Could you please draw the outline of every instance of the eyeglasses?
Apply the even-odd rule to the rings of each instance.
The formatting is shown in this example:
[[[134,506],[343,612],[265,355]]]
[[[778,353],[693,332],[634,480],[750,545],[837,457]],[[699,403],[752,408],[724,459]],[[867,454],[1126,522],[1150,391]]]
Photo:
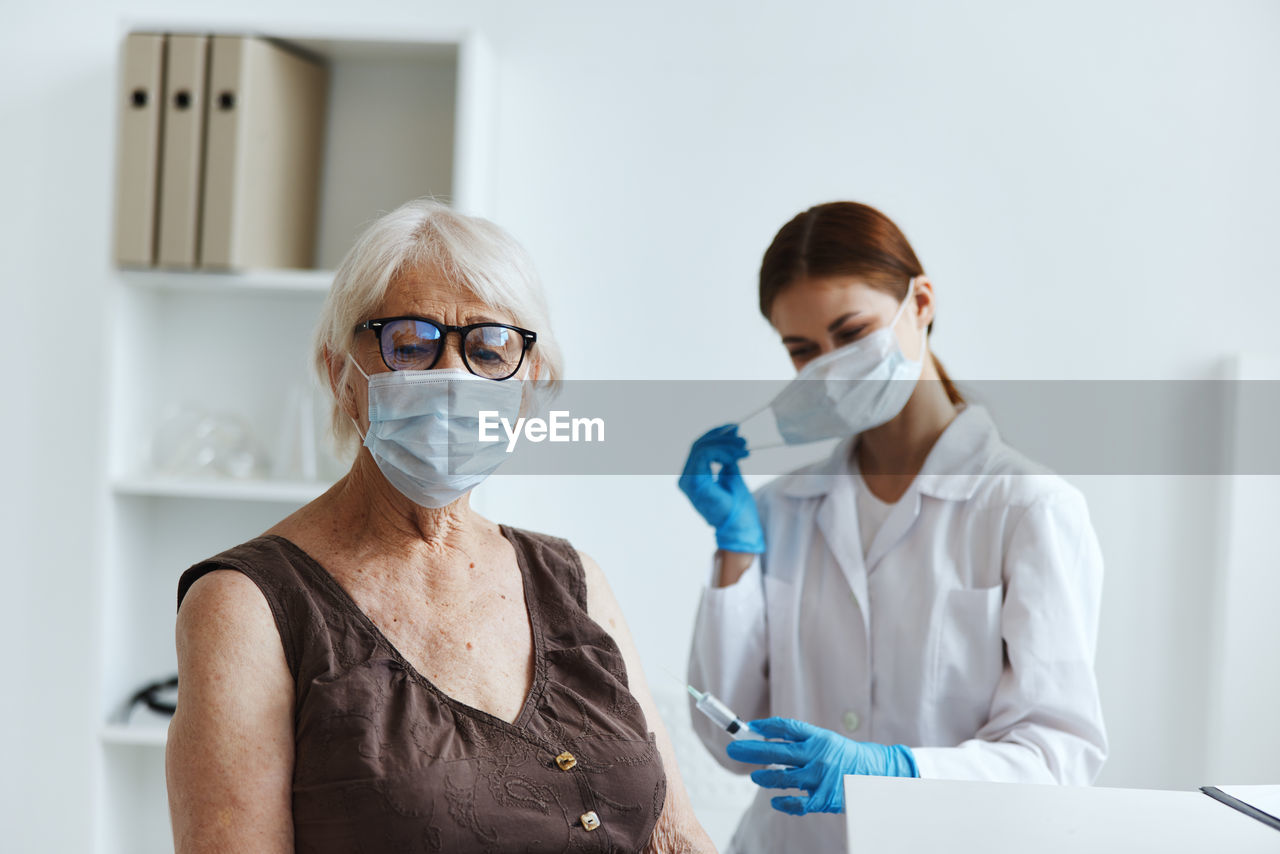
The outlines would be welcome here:
[[[536,333],[513,325],[494,323],[480,323],[461,326],[454,326],[419,317],[404,316],[369,320],[355,327],[355,333],[370,329],[376,333],[383,362],[391,371],[412,370],[429,370],[439,361],[448,332],[457,332],[460,338],[460,352],[466,369],[476,376],[499,381],[508,379],[518,371],[528,350],[536,341]]]

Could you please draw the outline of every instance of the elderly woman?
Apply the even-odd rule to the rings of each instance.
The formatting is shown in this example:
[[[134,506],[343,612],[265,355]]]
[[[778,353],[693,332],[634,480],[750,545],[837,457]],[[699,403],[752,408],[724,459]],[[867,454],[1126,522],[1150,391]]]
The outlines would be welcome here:
[[[544,299],[523,249],[495,225],[419,200],[380,218],[361,236],[338,270],[318,328],[315,363],[334,396],[334,428],[339,439],[364,440],[349,473],[328,491],[263,535],[190,568],[180,580],[177,643],[182,694],[168,740],[167,775],[178,854],[219,851],[288,852],[711,851],[713,847],[694,817],[619,608],[598,565],[562,539],[496,524],[470,509],[468,492],[498,465],[505,449],[477,441],[475,415],[486,408],[514,416],[527,402],[523,389],[557,383],[561,359],[550,337]]]

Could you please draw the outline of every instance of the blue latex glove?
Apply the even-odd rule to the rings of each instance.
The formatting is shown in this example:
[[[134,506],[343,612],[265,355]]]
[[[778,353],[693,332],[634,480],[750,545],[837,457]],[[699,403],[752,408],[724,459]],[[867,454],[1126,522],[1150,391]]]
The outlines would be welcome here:
[[[844,809],[843,775],[850,774],[881,776],[918,777],[919,773],[911,749],[902,745],[891,746],[855,741],[831,731],[798,720],[774,717],[749,722],[750,729],[766,738],[786,741],[739,740],[728,743],[727,752],[732,759],[751,764],[790,766],[782,769],[762,769],[751,772],[751,780],[763,788],[800,789],[809,793],[809,797],[775,797],[770,801],[774,809],[794,815],[816,812],[842,813]]]
[[[757,554],[765,552],[764,535],[755,502],[737,466],[737,461],[748,455],[745,440],[737,435],[737,424],[727,424],[709,431],[693,443],[678,485],[704,519],[715,528],[717,545],[722,550]],[[712,463],[720,465],[719,474],[712,473]]]

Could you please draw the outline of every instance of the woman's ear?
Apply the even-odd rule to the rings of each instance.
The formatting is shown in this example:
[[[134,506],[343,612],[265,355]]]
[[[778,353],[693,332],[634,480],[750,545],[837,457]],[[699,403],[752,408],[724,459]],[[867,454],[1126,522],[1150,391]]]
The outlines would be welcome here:
[[[339,380],[339,368],[333,353],[328,347],[323,347],[323,354],[326,370],[332,393],[337,397],[338,395],[337,385]]]
[[[914,307],[917,319],[916,327],[927,327],[932,324],[936,311],[936,299],[933,284],[927,275],[916,276],[913,292]]]
[[[349,417],[356,421],[355,400],[354,390],[348,380],[349,372],[349,360],[334,353],[327,346],[323,352],[331,391],[340,409]]]

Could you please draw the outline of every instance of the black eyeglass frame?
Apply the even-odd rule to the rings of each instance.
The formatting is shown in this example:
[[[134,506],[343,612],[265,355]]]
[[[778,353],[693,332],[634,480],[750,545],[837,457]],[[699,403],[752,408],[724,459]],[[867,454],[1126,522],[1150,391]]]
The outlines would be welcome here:
[[[382,343],[382,331],[389,323],[402,320],[409,320],[427,323],[440,331],[441,344],[434,359],[424,370],[430,370],[438,363],[446,348],[448,333],[453,332],[458,333],[459,344],[458,349],[466,369],[475,376],[496,381],[508,380],[518,372],[529,350],[536,343],[537,333],[514,325],[494,322],[485,322],[459,326],[445,324],[420,316],[406,315],[372,319],[357,325],[353,331],[353,335],[366,330],[374,331],[377,337],[379,353],[385,366],[392,371],[401,370],[387,363]],[[518,333],[522,340],[522,350],[518,361],[510,373],[502,377],[490,377],[475,371],[468,360],[464,344],[466,336],[473,330],[480,328],[496,328],[511,330]]]

